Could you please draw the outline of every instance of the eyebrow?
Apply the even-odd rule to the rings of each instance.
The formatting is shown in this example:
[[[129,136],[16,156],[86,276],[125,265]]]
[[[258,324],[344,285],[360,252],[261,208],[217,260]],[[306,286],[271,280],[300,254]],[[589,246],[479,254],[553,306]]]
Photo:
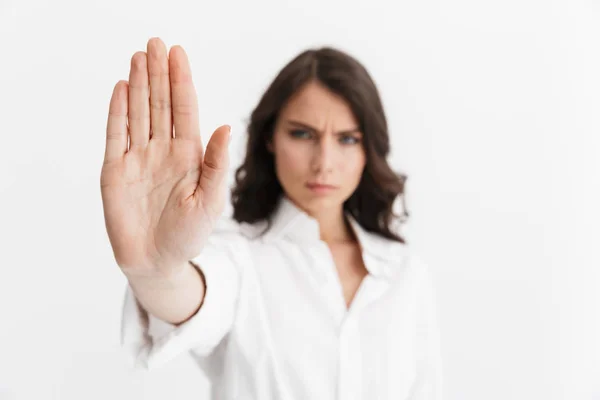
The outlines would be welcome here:
[[[319,130],[311,126],[301,122],[293,120],[287,120],[287,123],[309,130],[319,133],[320,133]],[[355,133],[362,133],[359,127],[348,130],[340,131],[335,133],[335,135],[343,135]]]

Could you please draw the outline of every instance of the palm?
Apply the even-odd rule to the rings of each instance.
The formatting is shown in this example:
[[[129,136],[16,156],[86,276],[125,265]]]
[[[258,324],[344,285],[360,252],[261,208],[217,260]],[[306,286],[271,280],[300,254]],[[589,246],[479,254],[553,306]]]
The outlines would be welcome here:
[[[107,130],[107,148],[101,178],[101,185],[106,227],[117,262],[122,268],[142,273],[169,272],[165,267],[179,265],[198,254],[224,207],[225,172],[227,168],[228,129],[222,127],[214,133],[204,156],[198,127],[197,102],[185,53],[179,48],[173,48],[168,60],[164,46],[160,40],[153,39],[148,44],[147,69],[143,52],[133,56],[129,83],[119,82],[112,97]],[[127,147],[127,135],[131,143]]]

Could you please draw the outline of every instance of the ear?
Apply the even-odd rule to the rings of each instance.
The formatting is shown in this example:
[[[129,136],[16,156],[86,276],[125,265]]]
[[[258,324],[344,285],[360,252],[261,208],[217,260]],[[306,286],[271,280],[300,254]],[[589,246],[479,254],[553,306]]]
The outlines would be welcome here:
[[[274,152],[273,145],[272,146],[272,141],[270,140],[269,139],[266,143],[266,147],[269,152],[272,153]]]

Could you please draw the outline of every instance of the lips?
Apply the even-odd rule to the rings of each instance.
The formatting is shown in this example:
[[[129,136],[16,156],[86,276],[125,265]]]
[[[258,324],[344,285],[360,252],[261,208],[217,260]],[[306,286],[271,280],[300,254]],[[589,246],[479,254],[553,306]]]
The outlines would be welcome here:
[[[322,192],[323,191],[327,191],[336,189],[337,187],[332,185],[320,183],[308,183],[307,182],[306,187],[310,189],[310,190]]]
[[[310,183],[310,182],[306,184],[307,187],[312,188],[331,188],[331,189],[335,188],[335,186],[327,184],[319,183]]]

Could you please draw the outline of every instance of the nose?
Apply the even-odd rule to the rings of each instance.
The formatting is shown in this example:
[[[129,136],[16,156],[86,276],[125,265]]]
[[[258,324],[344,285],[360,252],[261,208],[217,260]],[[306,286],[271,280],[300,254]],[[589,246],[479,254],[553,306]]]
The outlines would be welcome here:
[[[312,166],[313,172],[321,174],[330,173],[333,169],[335,162],[336,153],[334,141],[327,135],[323,135],[317,140],[315,142],[314,150],[312,160]]]

